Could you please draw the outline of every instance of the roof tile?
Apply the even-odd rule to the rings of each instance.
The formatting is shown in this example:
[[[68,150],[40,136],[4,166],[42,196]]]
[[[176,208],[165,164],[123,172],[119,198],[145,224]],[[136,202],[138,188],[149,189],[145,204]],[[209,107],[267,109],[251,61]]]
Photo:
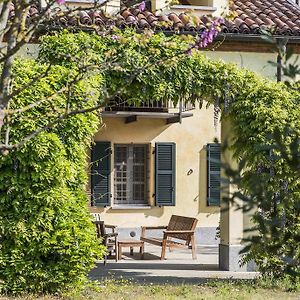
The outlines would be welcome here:
[[[151,28],[155,30],[186,31],[197,31],[202,32],[205,28],[206,24],[211,21],[211,17],[205,16],[199,17],[184,13],[179,14],[171,13],[164,15],[157,15],[150,11],[141,11],[137,8],[127,8],[122,10],[116,18],[109,17],[105,15],[100,11],[79,11],[73,14],[65,15],[63,11],[59,8],[55,8],[47,15],[51,25],[64,27],[69,26],[79,26],[90,27],[94,26],[101,27],[110,27],[114,25],[122,28],[125,26],[133,26],[140,29]],[[300,7],[297,5],[286,0],[234,0],[234,9],[237,15],[233,21],[227,20],[221,26],[222,33],[247,34],[259,34],[262,29],[273,27],[275,34],[300,36]],[[28,16],[28,21],[36,16],[40,13],[36,7],[31,7]],[[11,19],[14,17],[14,10],[12,5],[9,15]]]

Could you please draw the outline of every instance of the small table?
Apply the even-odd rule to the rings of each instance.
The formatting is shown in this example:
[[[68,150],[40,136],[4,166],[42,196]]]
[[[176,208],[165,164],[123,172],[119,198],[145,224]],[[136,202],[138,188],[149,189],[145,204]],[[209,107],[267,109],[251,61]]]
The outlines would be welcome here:
[[[122,248],[125,247],[130,247],[130,255],[133,255],[133,248],[135,247],[139,247],[140,249],[141,259],[143,259],[144,253],[144,242],[139,240],[124,240],[122,241],[118,241],[118,258],[119,260],[122,259]]]

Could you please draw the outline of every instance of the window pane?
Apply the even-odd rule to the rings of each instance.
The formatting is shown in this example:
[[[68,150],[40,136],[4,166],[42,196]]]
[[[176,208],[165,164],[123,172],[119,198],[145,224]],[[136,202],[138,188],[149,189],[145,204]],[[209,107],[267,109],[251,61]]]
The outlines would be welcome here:
[[[132,202],[135,204],[147,204],[146,189],[146,147],[147,146],[144,145],[140,146],[133,146],[133,164],[132,171],[133,169],[132,176],[132,186],[133,184],[132,191]]]
[[[142,205],[148,204],[147,195],[147,145],[115,145],[114,158],[114,181],[115,191],[114,204],[128,204],[137,205],[144,204]]]
[[[128,151],[128,147],[126,146],[116,146],[115,149],[114,157],[115,161],[114,166],[115,171],[114,174],[114,200],[115,204],[127,204],[127,194],[128,196],[127,189],[127,173]]]

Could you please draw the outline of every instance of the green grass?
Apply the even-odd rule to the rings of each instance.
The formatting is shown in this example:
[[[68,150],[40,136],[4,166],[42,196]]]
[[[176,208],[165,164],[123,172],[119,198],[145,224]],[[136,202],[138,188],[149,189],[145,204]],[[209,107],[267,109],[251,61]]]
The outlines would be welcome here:
[[[198,285],[182,285],[176,286],[168,284],[162,285],[142,285],[134,284],[126,280],[115,280],[107,280],[96,287],[95,285],[85,289],[80,295],[67,295],[63,297],[47,296],[42,296],[38,297],[34,296],[12,297],[0,297],[0,300],[31,300],[35,299],[44,300],[59,300],[63,299],[86,300],[98,300],[102,299],[115,300],[144,300],[148,299],[163,300],[183,299],[194,300],[206,299],[213,300],[230,299],[235,300],[269,300],[276,299],[285,300],[300,299],[300,291],[298,287],[289,283],[281,282],[280,283],[268,281],[216,281]]]

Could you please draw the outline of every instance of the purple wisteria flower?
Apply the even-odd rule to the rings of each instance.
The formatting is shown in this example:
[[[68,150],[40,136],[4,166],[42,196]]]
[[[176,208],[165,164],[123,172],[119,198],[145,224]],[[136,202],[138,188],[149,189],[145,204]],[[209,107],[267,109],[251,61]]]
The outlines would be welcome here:
[[[142,1],[138,6],[138,8],[141,12],[145,10],[146,6],[146,5],[145,1]]]
[[[65,2],[65,0],[56,0],[56,3],[60,5],[63,5]]]
[[[187,55],[191,55],[192,51],[190,50],[195,49],[206,48],[209,44],[213,42],[214,39],[218,34],[220,30],[220,25],[224,23],[224,19],[220,17],[216,17],[209,25],[208,28],[205,29],[202,33],[197,39],[195,44],[191,45],[190,47],[186,52]]]

